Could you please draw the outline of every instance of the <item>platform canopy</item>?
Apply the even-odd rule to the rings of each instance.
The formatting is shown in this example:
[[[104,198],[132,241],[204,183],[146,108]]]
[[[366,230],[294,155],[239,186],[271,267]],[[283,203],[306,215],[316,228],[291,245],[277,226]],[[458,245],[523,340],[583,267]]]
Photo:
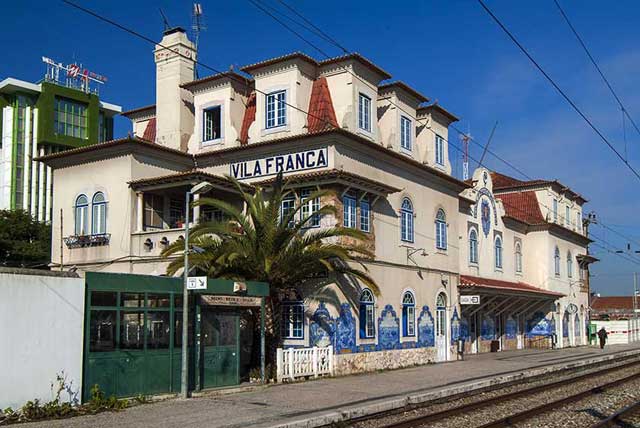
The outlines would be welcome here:
[[[526,283],[499,280],[465,275],[461,275],[459,288],[460,296],[480,296],[479,304],[467,305],[462,305],[463,315],[469,316],[481,311],[495,315],[516,315],[535,312],[551,305],[557,299],[564,296],[564,294],[538,288]]]

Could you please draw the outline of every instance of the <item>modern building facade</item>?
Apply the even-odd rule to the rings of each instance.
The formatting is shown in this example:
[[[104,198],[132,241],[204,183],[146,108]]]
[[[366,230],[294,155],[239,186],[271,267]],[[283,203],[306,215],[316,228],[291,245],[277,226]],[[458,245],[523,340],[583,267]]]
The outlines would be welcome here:
[[[391,75],[358,53],[320,61],[299,52],[255,63],[241,69],[194,80],[195,49],[181,29],[167,31],[154,53],[156,64],[156,104],[122,113],[132,120],[134,136],[42,156],[39,160],[52,169],[57,185],[54,210],[64,212],[63,222],[53,218],[53,268],[74,267],[79,270],[164,275],[168,261],[159,257],[163,249],[184,235],[184,193],[195,184],[206,181],[214,187],[207,195],[240,205],[236,192],[223,177],[228,174],[246,183],[268,184],[282,170],[292,189],[282,209],[301,201],[313,188],[330,189],[332,195],[310,203],[302,212],[311,213],[323,204],[334,204],[339,215],[319,217],[311,225],[314,229],[337,225],[361,230],[370,237],[364,242],[376,257],[362,261],[380,287],[379,295],[355,282],[329,275],[307,284],[293,284],[285,296],[284,345],[294,347],[334,345],[337,374],[454,359],[455,341],[464,337],[471,352],[551,345],[551,335],[568,338],[558,346],[584,344],[588,289],[588,237],[582,226],[583,198],[555,181],[524,182],[480,168],[467,183],[452,176],[448,145],[448,127],[457,117],[401,81],[390,81]],[[217,217],[218,213],[194,207],[189,217],[198,221]]]
[[[29,212],[35,218],[41,221],[50,221],[52,216],[53,178],[51,168],[32,160],[36,157],[58,152],[71,148],[82,147],[113,139],[113,117],[122,111],[119,106],[101,101],[96,93],[89,93],[62,83],[53,79],[47,78],[36,84],[12,78],[0,81],[0,133],[1,137],[0,160],[0,209],[21,209]]]

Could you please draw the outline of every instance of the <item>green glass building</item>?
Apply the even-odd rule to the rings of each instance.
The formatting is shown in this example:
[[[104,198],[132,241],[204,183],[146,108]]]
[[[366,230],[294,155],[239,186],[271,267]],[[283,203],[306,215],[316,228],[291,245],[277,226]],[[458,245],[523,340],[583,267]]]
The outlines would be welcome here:
[[[121,107],[101,101],[96,93],[88,92],[45,78],[42,82],[35,84],[11,78],[0,80],[0,209],[22,209],[28,211],[39,221],[50,221],[52,213],[53,183],[51,169],[43,164],[32,160],[39,156],[110,140],[113,138],[113,117],[121,112]]]

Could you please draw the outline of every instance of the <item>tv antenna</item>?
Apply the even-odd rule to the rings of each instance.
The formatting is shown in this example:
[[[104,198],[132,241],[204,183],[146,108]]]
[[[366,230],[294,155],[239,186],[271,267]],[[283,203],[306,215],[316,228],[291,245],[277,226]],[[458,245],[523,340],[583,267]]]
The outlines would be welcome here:
[[[171,27],[168,20],[166,16],[161,8],[159,8],[159,11],[163,20],[164,25],[164,29],[165,31],[171,28]]]
[[[192,13],[192,30],[195,48],[196,54],[198,53],[199,44],[200,32],[206,30],[206,25],[204,24],[203,11],[202,5],[199,3],[194,3]],[[196,79],[197,77],[197,67],[196,70]]]

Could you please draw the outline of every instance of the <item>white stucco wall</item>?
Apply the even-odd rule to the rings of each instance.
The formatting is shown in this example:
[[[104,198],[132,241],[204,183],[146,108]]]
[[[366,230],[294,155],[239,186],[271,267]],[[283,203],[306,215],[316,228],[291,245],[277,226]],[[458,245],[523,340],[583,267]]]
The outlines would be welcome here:
[[[51,384],[55,383],[56,375],[64,371],[67,377],[67,383],[71,385],[73,394],[62,393],[62,400],[81,398],[84,303],[84,281],[79,278],[57,277],[0,273],[0,337],[2,341],[0,348],[0,366],[2,370],[0,385],[0,408],[11,407],[15,409],[24,405],[26,401],[36,399],[46,402],[53,398]]]
[[[599,331],[603,326],[608,333],[607,345],[612,344],[627,344],[633,341],[637,341],[637,337],[633,338],[632,329],[633,320],[626,320],[606,321],[596,320],[591,323],[596,325],[597,331]]]

